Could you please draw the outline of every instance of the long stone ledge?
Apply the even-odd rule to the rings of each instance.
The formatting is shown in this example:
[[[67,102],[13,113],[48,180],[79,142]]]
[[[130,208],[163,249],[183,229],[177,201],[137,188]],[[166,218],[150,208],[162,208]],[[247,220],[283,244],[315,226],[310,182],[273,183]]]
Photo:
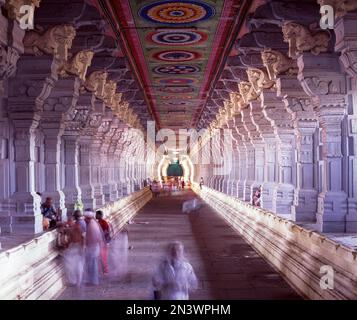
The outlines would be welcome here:
[[[54,298],[60,294],[65,285],[63,269],[59,254],[55,247],[56,234],[56,230],[44,234],[9,250],[0,253],[0,300],[35,300],[40,299],[45,300]],[[147,188],[143,189],[117,201],[108,204],[101,208],[105,213],[117,233],[126,222],[132,218],[152,197],[151,191]]]
[[[295,290],[308,299],[357,299],[357,251],[336,242],[318,233],[304,228],[288,220],[277,216],[273,213],[251,205],[238,199],[203,186],[202,191],[195,183],[193,189],[205,202],[217,211],[249,244],[278,270]],[[334,271],[334,289],[321,289],[320,284],[321,278],[325,275],[319,271],[322,266],[331,266]]]

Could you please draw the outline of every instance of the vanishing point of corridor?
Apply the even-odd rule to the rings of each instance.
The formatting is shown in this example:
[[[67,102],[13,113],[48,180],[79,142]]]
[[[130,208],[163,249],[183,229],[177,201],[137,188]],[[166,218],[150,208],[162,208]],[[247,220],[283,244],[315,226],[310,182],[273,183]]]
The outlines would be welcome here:
[[[193,212],[189,214],[182,213],[182,206],[183,202],[196,196],[192,191],[175,192],[170,196],[162,196],[153,199],[139,211],[129,226],[129,244],[132,248],[129,252],[128,268],[129,272],[125,280],[115,281],[109,278],[103,278],[99,287],[85,286],[79,291],[75,288],[68,288],[60,295],[59,299],[97,299],[144,300],[153,299],[153,292],[151,282],[152,275],[158,263],[164,254],[167,244],[173,240],[179,240],[184,244],[187,258],[193,266],[199,281],[198,290],[193,291],[190,299],[294,299],[300,298],[271,266],[263,259],[221,218],[212,209],[205,205],[197,212]]]

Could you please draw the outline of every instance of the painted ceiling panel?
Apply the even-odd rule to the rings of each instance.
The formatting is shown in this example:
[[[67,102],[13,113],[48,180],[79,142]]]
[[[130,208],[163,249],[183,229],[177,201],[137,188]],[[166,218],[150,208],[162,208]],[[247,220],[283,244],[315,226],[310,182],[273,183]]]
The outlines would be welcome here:
[[[169,126],[176,122],[185,127],[191,127],[196,125],[212,89],[212,84],[218,76],[218,68],[224,59],[225,50],[231,45],[231,37],[238,20],[242,0],[216,0],[194,1],[188,0],[174,1],[128,0],[119,0],[110,2],[123,39],[135,65],[136,73],[140,79],[146,98],[161,127]],[[179,115],[170,111],[179,110]]]

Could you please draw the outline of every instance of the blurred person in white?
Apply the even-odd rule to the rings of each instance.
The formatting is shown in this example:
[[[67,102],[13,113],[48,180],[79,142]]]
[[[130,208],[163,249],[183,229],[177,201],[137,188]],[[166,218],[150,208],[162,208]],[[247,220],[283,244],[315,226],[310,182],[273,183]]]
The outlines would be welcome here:
[[[73,214],[74,222],[68,229],[69,241],[69,245],[64,254],[65,268],[66,273],[69,284],[75,286],[80,287],[82,283],[83,276],[84,270],[84,252],[86,229],[86,225],[84,221],[82,212],[80,210],[76,210]]]
[[[180,242],[176,241],[169,244],[167,255],[160,263],[152,279],[154,288],[155,299],[164,300],[189,300],[189,292],[192,290],[197,289],[197,279],[192,266],[186,259],[184,255],[184,245]]]
[[[108,264],[109,266],[109,276],[115,278],[118,280],[124,280],[127,274],[128,252],[128,230],[126,224],[119,233],[115,237],[111,242],[109,246]]]
[[[86,251],[85,255],[86,275],[86,282],[92,285],[99,285],[99,270],[100,254],[100,250],[103,245],[104,240],[104,236],[100,226],[95,217],[95,213],[91,209],[87,209],[84,214],[87,227],[86,234]]]

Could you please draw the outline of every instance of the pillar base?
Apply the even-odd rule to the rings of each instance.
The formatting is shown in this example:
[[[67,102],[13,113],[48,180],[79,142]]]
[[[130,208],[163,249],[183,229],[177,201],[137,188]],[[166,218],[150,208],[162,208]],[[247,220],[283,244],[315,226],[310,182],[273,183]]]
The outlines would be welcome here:
[[[294,204],[292,207],[292,220],[298,222],[316,222],[317,202],[317,196],[318,194],[316,190],[304,190],[294,189]]]

